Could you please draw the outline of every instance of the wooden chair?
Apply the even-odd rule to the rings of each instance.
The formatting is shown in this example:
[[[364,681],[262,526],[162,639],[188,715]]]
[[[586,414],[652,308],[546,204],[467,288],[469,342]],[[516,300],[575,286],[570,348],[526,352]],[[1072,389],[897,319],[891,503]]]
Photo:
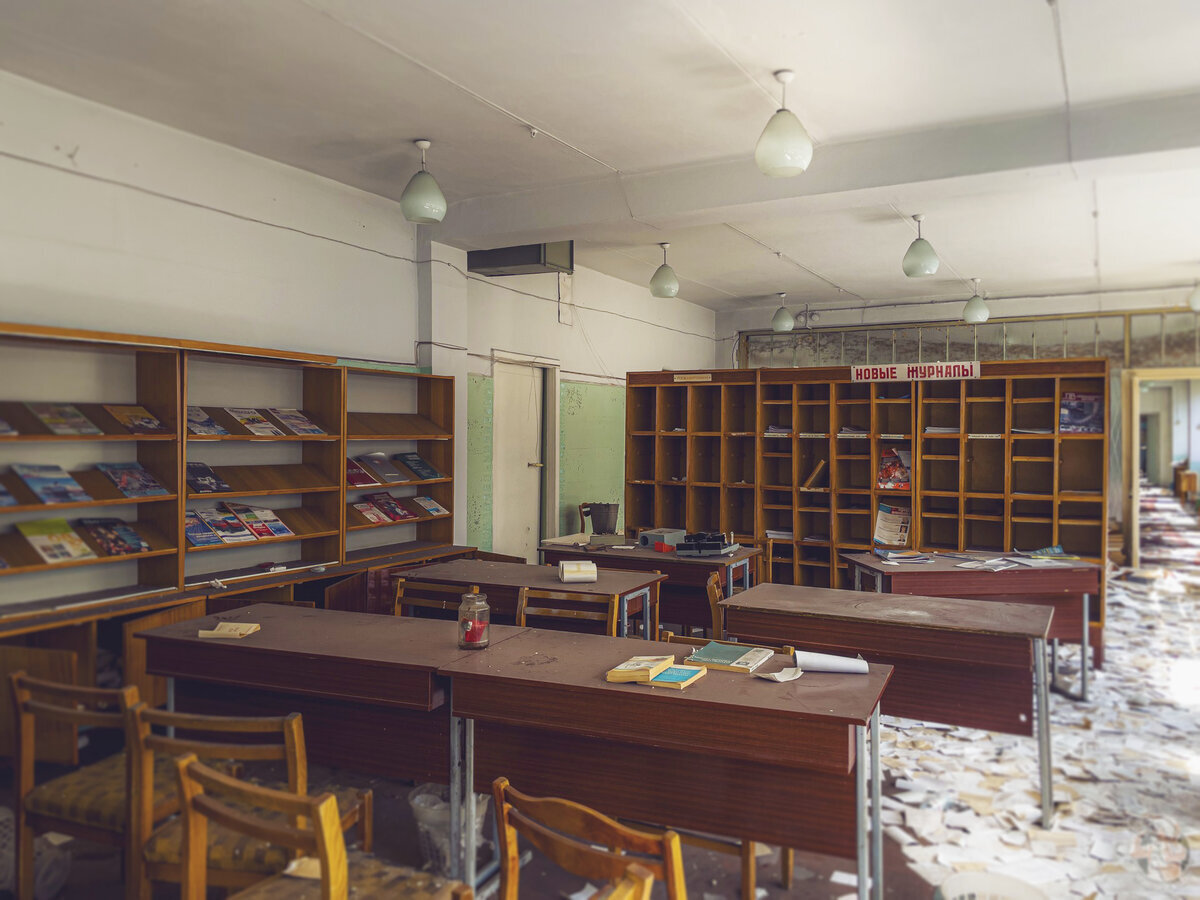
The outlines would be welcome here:
[[[102,689],[75,686],[33,678],[20,671],[9,675],[14,714],[15,826],[16,893],[18,900],[34,900],[34,834],[53,831],[123,848],[122,865],[127,874],[133,854],[128,825],[132,811],[129,790],[131,759],[125,751],[36,785],[35,780],[36,732],[50,724],[124,730],[127,710],[138,702],[138,688]]]
[[[132,841],[135,848],[131,870],[127,873],[128,897],[148,900],[152,881],[180,882],[183,877],[181,819],[172,817],[178,810],[178,797],[172,790],[169,803],[164,803],[153,788],[156,774],[165,768],[176,777],[171,759],[187,752],[210,761],[283,761],[287,772],[287,783],[271,785],[297,795],[307,795],[309,785],[301,715],[295,713],[282,717],[233,717],[205,716],[154,710],[139,702],[128,712],[127,743],[131,757],[133,812]],[[209,831],[208,882],[225,887],[244,887],[282,870],[291,859],[283,848],[219,826]],[[369,853],[373,840],[373,796],[371,790],[361,791],[350,788],[333,788],[341,829],[355,827],[364,850]],[[165,736],[153,729],[167,729]]]
[[[399,577],[396,581],[394,608],[395,615],[400,616],[405,614],[404,610],[418,608],[434,610],[437,618],[452,618],[457,616],[457,611],[464,593],[478,593],[480,588],[476,585],[465,586],[440,584]],[[443,615],[448,611],[450,616]]]
[[[756,857],[755,842],[744,840],[725,840],[715,837],[680,830],[681,841],[713,850],[740,855],[742,864],[742,884],[741,893],[743,897],[754,897],[756,884]],[[791,888],[794,871],[794,850],[786,847],[781,849],[781,884],[786,888]],[[695,648],[702,647],[709,643],[707,639],[676,635],[669,631],[660,631],[658,639],[663,642],[682,644]],[[793,655],[795,651],[792,645],[778,645],[754,644],[736,641],[720,640],[716,643],[734,645],[748,649],[759,648],[770,649],[782,654]]]
[[[653,874],[641,865],[635,863],[629,865],[621,879],[608,887],[602,888],[590,897],[589,900],[650,900],[654,879]]]
[[[666,883],[668,900],[687,900],[679,836],[674,832],[650,833],[631,828],[585,806],[565,799],[529,797],[513,789],[506,778],[500,777],[493,782],[496,822],[499,839],[500,877],[499,900],[517,900],[520,868],[517,840],[518,832],[552,861],[564,869],[585,878],[617,882],[624,877],[632,862]]]
[[[604,633],[611,636],[617,636],[619,594],[603,596],[566,591],[546,590],[522,587],[518,594],[516,617],[516,626],[526,626],[530,617],[547,620],[554,623],[544,626],[575,631],[592,631],[598,629],[585,623],[602,623]]]
[[[210,822],[223,830],[243,834],[258,843],[286,847],[289,862],[301,853],[314,857],[319,867],[319,880],[276,874],[261,880],[232,897],[251,900],[346,900],[352,891],[356,900],[380,900],[402,896],[414,900],[471,900],[471,889],[412,869],[387,865],[365,852],[346,850],[336,799],[330,792],[316,797],[260,786],[228,776],[200,762],[194,754],[187,754],[175,760],[181,806],[182,900],[206,900]]]
[[[724,638],[723,611],[719,604],[724,597],[718,573],[711,573],[706,582],[706,589],[711,615],[711,626],[710,633],[713,639],[720,640]]]

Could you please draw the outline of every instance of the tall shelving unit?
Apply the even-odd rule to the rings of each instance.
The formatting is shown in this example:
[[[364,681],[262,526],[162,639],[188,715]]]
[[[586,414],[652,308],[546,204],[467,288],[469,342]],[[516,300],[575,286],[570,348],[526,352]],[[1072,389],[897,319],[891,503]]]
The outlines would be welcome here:
[[[1107,554],[1107,434],[1061,432],[1059,418],[1064,393],[1090,394],[1102,398],[1107,429],[1107,362],[1101,358],[981,363],[981,378],[949,381],[853,382],[849,367],[637,373],[627,375],[626,533],[654,527],[733,531],[739,543],[771,544],[763,577],[776,582],[849,588],[850,575],[839,554],[872,549],[875,520],[881,504],[912,510],[908,547],[923,550],[1029,550],[1061,543],[1066,553],[1103,564]],[[879,486],[880,459],[890,448],[911,452],[909,489]],[[1103,624],[1103,604],[1093,613],[1095,628]],[[720,482],[715,459],[720,447]]]

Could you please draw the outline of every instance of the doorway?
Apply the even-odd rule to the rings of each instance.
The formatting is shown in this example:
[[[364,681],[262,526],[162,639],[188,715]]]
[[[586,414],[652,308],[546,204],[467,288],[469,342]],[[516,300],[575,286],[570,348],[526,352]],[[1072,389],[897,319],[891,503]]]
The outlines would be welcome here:
[[[552,520],[557,481],[557,368],[521,360],[497,361],[493,365],[492,550],[497,553],[523,558],[528,562],[536,562],[538,545],[543,537],[553,536],[546,524]]]
[[[1139,445],[1139,475],[1150,483],[1158,485],[1162,484],[1159,435],[1160,429],[1160,413],[1141,414],[1139,425],[1140,434]]]

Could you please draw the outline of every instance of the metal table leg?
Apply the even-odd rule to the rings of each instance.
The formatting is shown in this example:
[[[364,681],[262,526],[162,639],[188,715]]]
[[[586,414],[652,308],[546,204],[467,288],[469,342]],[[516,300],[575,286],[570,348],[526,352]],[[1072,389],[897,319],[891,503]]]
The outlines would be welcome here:
[[[464,720],[465,726],[465,748],[463,758],[463,786],[465,798],[465,814],[462,823],[465,828],[463,845],[465,857],[465,876],[463,880],[474,890],[478,888],[476,873],[477,848],[476,843],[476,796],[474,790],[473,767],[474,743],[474,719],[468,718]]]
[[[1034,663],[1034,684],[1036,708],[1036,730],[1038,743],[1042,820],[1042,829],[1050,829],[1053,815],[1053,785],[1049,712],[1049,696],[1045,641],[1036,637],[1033,641]]]
[[[872,894],[873,900],[883,900],[883,839],[881,815],[881,761],[879,711],[877,704],[871,716],[871,853]]]
[[[167,679],[166,691],[167,693],[166,707],[167,711],[172,713],[176,711],[175,692],[175,678],[170,675]],[[175,726],[168,726],[166,730],[166,735],[170,740],[175,737]]]
[[[878,593],[883,593],[883,581],[884,577],[882,573],[874,573],[874,591]]]
[[[462,751],[461,744],[462,718],[451,715],[450,720],[450,732],[449,736],[450,750],[450,873],[452,877],[461,880],[463,876],[462,833]]]
[[[851,563],[854,571],[853,577],[854,591],[862,591],[862,570],[858,565]]]
[[[743,584],[743,588],[748,589],[750,579],[749,558],[739,562],[731,563],[726,566],[726,597],[732,597],[734,592],[734,587],[735,573],[738,568],[742,568],[743,572],[742,578]]]
[[[868,815],[867,808],[867,771],[863,764],[865,753],[865,730],[863,726],[855,726],[855,750],[856,842],[857,876],[857,895],[860,900],[868,900],[869,862],[867,824]]]
[[[619,625],[619,635],[623,637],[628,636],[628,601],[641,597],[643,604],[643,618],[644,632],[643,637],[648,640],[653,640],[655,636],[651,635],[651,603],[650,588],[646,587],[621,597],[619,601],[620,620]]]

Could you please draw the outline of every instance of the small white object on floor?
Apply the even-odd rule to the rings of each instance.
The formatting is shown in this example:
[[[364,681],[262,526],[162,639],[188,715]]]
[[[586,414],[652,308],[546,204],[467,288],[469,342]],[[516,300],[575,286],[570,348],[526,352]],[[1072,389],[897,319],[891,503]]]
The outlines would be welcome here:
[[[589,883],[582,888],[574,893],[565,896],[567,900],[589,900],[599,889]]]

